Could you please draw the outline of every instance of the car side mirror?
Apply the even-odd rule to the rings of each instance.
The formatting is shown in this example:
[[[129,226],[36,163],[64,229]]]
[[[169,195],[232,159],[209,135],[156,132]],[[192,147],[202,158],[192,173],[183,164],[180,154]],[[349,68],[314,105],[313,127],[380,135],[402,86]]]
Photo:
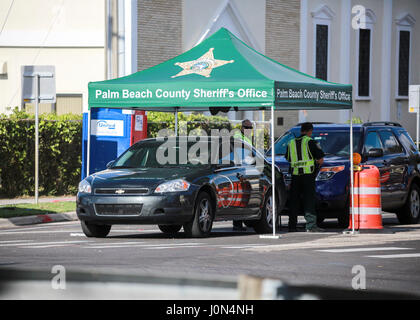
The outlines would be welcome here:
[[[383,155],[383,150],[380,148],[373,148],[368,151],[367,156],[370,157],[376,158],[384,156]]]
[[[111,160],[113,161],[108,162],[106,166],[107,169],[111,167],[112,167],[112,166],[115,162],[115,160]]]

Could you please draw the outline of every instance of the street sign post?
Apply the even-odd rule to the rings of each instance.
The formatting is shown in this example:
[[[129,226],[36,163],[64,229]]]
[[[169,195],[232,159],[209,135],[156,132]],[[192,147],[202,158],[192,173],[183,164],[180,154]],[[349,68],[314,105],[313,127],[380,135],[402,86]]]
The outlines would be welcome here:
[[[417,122],[416,123],[416,140],[417,148],[419,148],[419,120],[420,114],[419,116],[420,102],[420,85],[410,85],[409,88],[409,99],[408,108],[409,113],[416,113]]]
[[[22,66],[22,100],[25,102],[35,102],[35,203],[38,204],[39,178],[39,103],[56,103],[55,66]]]

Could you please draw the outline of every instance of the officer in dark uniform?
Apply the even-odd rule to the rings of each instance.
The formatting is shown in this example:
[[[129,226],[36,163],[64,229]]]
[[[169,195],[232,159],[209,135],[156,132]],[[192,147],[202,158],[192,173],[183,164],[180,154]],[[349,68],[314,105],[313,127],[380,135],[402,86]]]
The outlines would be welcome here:
[[[306,222],[306,232],[320,232],[325,231],[316,225],[316,200],[315,179],[319,168],[322,164],[325,155],[318,143],[311,138],[313,130],[313,125],[309,122],[301,124],[301,133],[300,137],[291,140],[288,145],[286,153],[286,158],[291,164],[290,168],[292,177],[290,196],[289,232],[296,232],[297,218],[301,204],[303,204],[304,214]]]
[[[251,121],[247,119],[246,119],[242,121],[240,131],[236,131],[234,135],[234,138],[244,141],[252,145],[252,141],[249,136],[245,135],[245,130],[248,130],[248,134],[253,128],[253,126]],[[243,221],[241,220],[236,220],[234,221],[233,222],[233,230],[236,231],[246,231],[246,227],[243,226]]]

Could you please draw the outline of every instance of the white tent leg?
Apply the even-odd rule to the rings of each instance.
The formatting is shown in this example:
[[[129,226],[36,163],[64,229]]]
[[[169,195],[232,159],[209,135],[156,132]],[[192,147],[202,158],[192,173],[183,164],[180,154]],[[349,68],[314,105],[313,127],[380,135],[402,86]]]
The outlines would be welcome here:
[[[272,216],[273,226],[273,232],[272,236],[260,236],[260,238],[269,238],[278,239],[279,237],[276,233],[276,207],[275,192],[276,188],[275,177],[275,161],[274,136],[274,106],[272,106],[271,111],[271,148],[272,152],[271,153],[272,185],[272,212],[273,218]]]
[[[355,232],[355,227],[354,206],[354,184],[353,163],[353,111],[351,108],[350,113],[350,180],[351,184],[350,188],[350,192],[352,207],[351,205],[352,225],[352,234],[356,233]]]
[[[86,169],[86,177],[88,177],[90,173],[90,154],[91,136],[91,109],[89,109],[88,112],[88,130],[87,135],[88,133],[87,140],[87,159],[86,164],[87,162]]]
[[[175,136],[178,136],[178,108],[176,108],[175,111]]]
[[[274,137],[274,107],[272,107],[271,110],[271,120],[272,118],[271,127],[271,141],[272,159],[272,163],[271,167],[272,171],[272,204],[273,224],[273,236],[275,236],[276,230],[276,211],[275,190],[276,185],[275,176],[275,160]]]
[[[350,232],[349,230],[342,232],[345,234],[353,234],[357,233],[355,230],[355,221],[354,200],[354,180],[353,159],[353,111],[351,108],[350,113],[350,153],[349,157],[350,163],[350,189],[351,209],[352,229]]]

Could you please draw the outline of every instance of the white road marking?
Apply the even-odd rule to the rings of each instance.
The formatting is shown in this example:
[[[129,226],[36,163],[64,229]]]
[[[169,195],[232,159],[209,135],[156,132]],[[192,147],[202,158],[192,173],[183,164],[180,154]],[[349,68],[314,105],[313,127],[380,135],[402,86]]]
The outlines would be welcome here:
[[[22,229],[19,231],[11,231],[3,232],[5,231],[0,232],[0,235],[21,234],[35,234],[56,233],[78,233],[79,230],[80,232],[80,228],[78,228],[74,230],[43,230],[33,231],[35,230],[30,231],[26,231],[26,229]],[[118,230],[112,231],[111,229],[111,233],[140,233],[157,231],[159,230]]]
[[[50,248],[53,247],[62,247],[70,245],[68,243],[66,244],[55,244],[49,245],[33,246],[24,246],[18,248],[33,249]]]
[[[111,247],[109,248],[116,247],[129,247],[132,245],[136,245],[146,243],[144,242],[137,242],[139,241],[133,242],[133,241],[131,242],[122,242],[106,243],[108,242],[100,243],[96,243],[98,242],[92,243],[88,246],[91,247]]]
[[[39,231],[28,231],[22,230],[24,231],[4,232],[0,232],[0,235],[20,234],[43,234],[60,233],[68,233],[72,231],[68,230],[57,230]],[[75,230],[73,231],[77,231],[79,230]]]
[[[392,247],[372,247],[370,248],[353,248],[339,249],[335,249],[315,250],[319,252],[339,253],[361,252],[378,251],[386,251],[405,250],[409,250],[413,248]]]
[[[206,244],[202,243],[189,243],[169,244],[140,244],[138,241],[136,244],[130,245],[109,245],[104,243],[104,245],[91,245],[83,248],[100,249],[110,248],[129,247],[152,247],[150,248],[157,247],[168,247],[172,248],[178,246],[189,246],[193,245],[194,246],[203,244],[204,245]]]
[[[420,257],[420,253],[414,253],[410,254],[403,254],[385,255],[378,255],[368,256],[366,257],[377,258],[389,259],[398,258],[409,258]]]
[[[73,230],[69,229],[65,230],[32,230],[26,231],[30,228],[24,229],[8,231],[4,231],[0,232],[0,237],[1,235],[22,234],[36,234],[55,233],[80,233],[80,228],[78,228]],[[161,231],[159,230],[149,229],[151,230],[111,230],[111,233],[137,233],[156,232]]]
[[[36,248],[37,246],[50,245],[59,245],[66,244],[83,243],[90,242],[87,240],[83,240],[85,241],[70,241],[52,242],[44,242],[26,243],[14,243],[4,244],[0,244],[0,247],[19,246],[25,246],[33,248]]]
[[[186,245],[184,246],[164,246],[160,247],[162,246],[156,247],[145,247],[144,249],[152,250],[167,249],[183,248],[198,247],[202,247],[202,245]]]
[[[239,249],[248,248],[252,248],[260,246],[266,246],[266,244],[261,244],[261,243],[259,244],[246,244],[234,246],[224,246],[221,248],[230,249]]]
[[[35,240],[10,240],[8,241],[0,241],[0,244],[11,243],[27,242],[31,242]]]
[[[86,235],[82,233],[70,233],[70,236],[75,237],[80,237],[78,236],[83,237],[81,236],[86,237]]]

